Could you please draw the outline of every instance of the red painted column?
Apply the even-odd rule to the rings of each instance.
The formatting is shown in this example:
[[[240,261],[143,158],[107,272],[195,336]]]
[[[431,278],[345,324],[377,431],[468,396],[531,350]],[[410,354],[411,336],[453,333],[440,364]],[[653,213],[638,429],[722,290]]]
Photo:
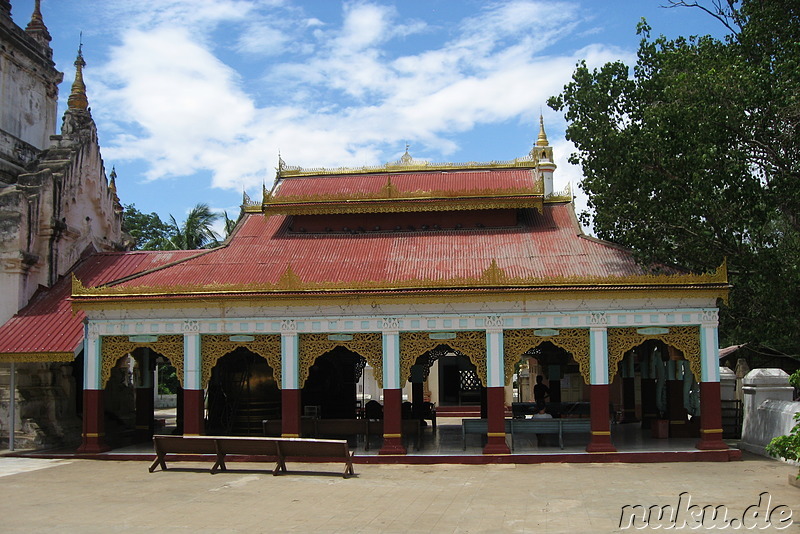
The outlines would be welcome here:
[[[183,420],[183,435],[202,435],[204,432],[204,390],[197,390],[183,389],[183,396],[184,401],[183,408],[184,417]]]
[[[503,387],[486,387],[487,395],[487,408],[488,424],[487,443],[483,450],[483,454],[510,454],[510,450],[506,442],[505,425],[505,396]]]
[[[135,389],[136,399],[136,436],[137,440],[142,441],[150,440],[154,432],[154,387],[139,387]]]
[[[83,418],[82,443],[76,452],[83,453],[98,453],[110,450],[110,447],[105,443],[104,422],[104,390],[85,389],[83,392]]]
[[[721,394],[719,382],[700,382],[700,389],[701,414],[700,423],[700,440],[695,446],[701,450],[723,450],[729,448],[722,438]]]
[[[592,384],[590,387],[590,399],[591,437],[590,442],[586,448],[586,452],[617,452],[611,441],[609,405],[609,384]]]
[[[380,455],[405,455],[407,452],[402,442],[402,422],[401,415],[402,393],[402,389],[384,389],[384,426],[383,445],[379,452]]]
[[[282,421],[281,425],[282,437],[292,438],[301,436],[301,390],[297,389],[281,389],[281,403]]]

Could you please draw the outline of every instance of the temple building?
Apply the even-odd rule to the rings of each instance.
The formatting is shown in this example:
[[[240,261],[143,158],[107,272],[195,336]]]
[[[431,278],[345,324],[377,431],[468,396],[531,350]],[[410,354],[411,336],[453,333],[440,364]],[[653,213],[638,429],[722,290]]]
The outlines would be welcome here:
[[[100,154],[96,127],[89,110],[82,74],[84,63],[80,50],[75,63],[76,72],[60,132],[56,135],[58,87],[64,75],[55,68],[48,30],[43,21],[39,0],[25,29],[16,25],[11,17],[11,2],[0,0],[0,178],[0,324],[4,323],[30,302],[35,302],[69,273],[81,258],[93,252],[123,250],[126,245],[121,229],[122,213],[113,178],[107,179]],[[13,347],[13,352],[0,353],[0,363],[17,363],[14,376],[7,365],[0,365],[0,434],[7,436],[10,426],[19,430],[20,445],[43,446],[69,442],[79,435],[75,378],[79,343],[58,354],[39,350],[39,341],[35,332],[19,339],[16,333],[3,334],[3,344]],[[11,389],[17,398],[16,425],[11,425],[7,417]]]
[[[587,421],[586,452],[615,454],[611,419],[638,420],[644,429],[665,420],[670,436],[695,437],[698,450],[723,450],[717,336],[719,301],[727,298],[728,284],[724,264],[714,273],[696,274],[668,265],[638,266],[630,250],[584,235],[575,215],[571,190],[554,191],[554,153],[540,117],[538,135],[529,153],[514,160],[459,164],[417,161],[406,151],[399,161],[376,167],[303,169],[279,161],[274,186],[255,201],[245,196],[238,225],[222,247],[197,251],[120,251],[119,212],[113,181],[106,185],[99,153],[92,153],[92,173],[57,175],[78,177],[101,194],[85,229],[91,244],[67,216],[56,226],[86,247],[72,247],[46,285],[0,328],[1,361],[71,362],[80,396],[74,406],[81,419],[80,453],[100,453],[128,438],[148,441],[154,432],[153,371],[156,364],[172,364],[180,382],[177,431],[186,435],[275,433],[288,437],[306,435],[306,418],[345,420],[365,416],[367,393],[382,409],[381,455],[410,455],[404,421],[423,419],[429,406],[474,406],[486,423],[484,455],[510,455],[506,410],[528,396],[530,376],[542,375],[549,388],[551,405],[574,407]],[[62,136],[52,137],[65,162],[96,145],[96,134],[85,101],[80,58]],[[51,177],[52,167],[37,162],[34,175]],[[109,230],[92,227],[94,217],[104,217]],[[49,151],[36,154],[43,163]]]

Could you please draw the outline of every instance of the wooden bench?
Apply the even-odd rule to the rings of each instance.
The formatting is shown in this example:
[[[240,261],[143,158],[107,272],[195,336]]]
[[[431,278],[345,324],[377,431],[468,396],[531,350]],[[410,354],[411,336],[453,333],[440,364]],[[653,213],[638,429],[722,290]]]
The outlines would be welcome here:
[[[578,418],[569,418],[565,419],[561,418],[561,429],[562,437],[564,433],[591,433],[591,420],[587,418],[582,419]],[[563,439],[562,441],[562,450],[563,448]]]
[[[564,449],[563,438],[563,433],[590,433],[590,419],[543,419],[504,419],[506,433],[511,435],[511,449],[514,450],[515,434],[549,434],[558,435],[560,448]],[[462,419],[462,438],[463,450],[466,450],[466,434],[488,434],[488,419]]]
[[[551,434],[558,435],[560,449],[564,449],[563,438],[563,433],[586,433],[590,432],[590,419],[563,419],[533,418],[531,419],[512,419],[511,424],[512,444],[511,448],[514,450],[515,434]]]
[[[486,435],[488,432],[488,419],[462,419],[462,440],[463,450],[466,450],[466,434],[479,434]],[[511,419],[504,419],[505,433],[511,433]]]
[[[369,450],[369,433],[370,435],[369,421],[365,419],[316,419],[314,423],[314,437],[325,436],[350,436],[363,437],[365,444],[365,450]]]
[[[414,449],[419,451],[421,447],[421,441],[422,427],[419,419],[405,419],[401,421],[401,433],[403,437],[410,436],[413,440]],[[383,437],[384,431],[384,420],[369,420],[368,424],[369,432],[367,438],[368,442],[371,436],[379,436]]]
[[[286,458],[300,461],[311,458],[320,459],[343,460],[345,464],[344,477],[354,474],[351,454],[346,440],[326,440],[294,438],[242,437],[214,436],[161,436],[157,435],[153,437],[156,457],[149,469],[151,473],[160,465],[163,471],[167,469],[165,458],[167,454],[214,455],[216,461],[210,471],[213,475],[218,470],[226,471],[225,458],[229,454],[252,456],[261,456],[277,462],[272,475],[286,473]]]
[[[516,434],[549,434],[558,435],[560,448],[563,449],[563,444],[561,428],[561,419],[540,418],[542,419],[512,419],[511,430],[511,450],[513,451],[515,447],[515,438]]]

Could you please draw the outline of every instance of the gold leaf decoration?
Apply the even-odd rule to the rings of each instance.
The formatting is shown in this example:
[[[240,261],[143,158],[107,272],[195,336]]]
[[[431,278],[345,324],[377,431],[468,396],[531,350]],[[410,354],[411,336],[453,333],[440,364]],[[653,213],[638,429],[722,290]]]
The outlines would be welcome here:
[[[131,353],[137,348],[146,347],[158,354],[168,359],[176,371],[176,377],[183,388],[184,351],[183,342],[183,335],[160,335],[156,342],[131,342],[128,336],[101,336],[101,384],[104,388],[110,376],[112,370],[116,365],[119,358]]]
[[[457,331],[455,339],[430,339],[428,332],[400,332],[400,370],[401,388],[410,377],[411,369],[418,357],[440,345],[445,345],[467,357],[476,366],[477,374],[483,386],[486,386],[487,367],[486,356],[486,337],[484,331]]]
[[[281,388],[281,339],[279,334],[253,335],[254,341],[230,341],[230,334],[215,334],[209,335],[203,334],[201,338],[201,387],[206,388],[209,382],[213,368],[220,358],[232,352],[238,348],[244,348],[264,358],[272,369],[274,378],[278,387]]]
[[[701,380],[701,372],[700,330],[698,326],[674,326],[669,328],[669,334],[639,334],[636,327],[616,328],[608,328],[609,383],[617,373],[619,363],[623,358],[625,353],[649,339],[659,340],[668,345],[678,349],[683,353],[685,359],[690,362],[690,368],[697,382]]]
[[[0,363],[38,363],[61,362],[70,362],[76,359],[74,352],[21,352],[19,353],[0,353]]]
[[[307,334],[299,334],[299,388],[303,387],[308,376],[310,369],[317,358],[340,346],[360,355],[366,360],[373,369],[373,373],[378,383],[379,388],[383,388],[382,379],[383,360],[382,351],[382,335],[378,333],[352,333],[352,340],[330,340],[327,333],[311,333]]]
[[[515,365],[525,353],[544,342],[548,341],[568,352],[579,365],[579,369],[585,383],[590,383],[590,338],[588,329],[558,329],[558,335],[545,337],[535,335],[533,330],[523,329],[521,330],[507,330],[503,331],[505,358],[504,364],[505,380],[506,384],[510,383],[514,370]]]

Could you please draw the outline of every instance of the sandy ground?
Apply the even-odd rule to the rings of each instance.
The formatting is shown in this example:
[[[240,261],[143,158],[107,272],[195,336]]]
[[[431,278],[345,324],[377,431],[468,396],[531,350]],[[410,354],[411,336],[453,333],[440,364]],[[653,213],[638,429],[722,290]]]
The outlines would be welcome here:
[[[639,525],[648,530],[657,523],[652,517],[649,524],[634,521],[630,529],[619,529],[623,506],[672,506],[680,509],[681,493],[685,512],[709,505],[725,505],[728,519],[741,519],[746,510],[750,521],[769,528],[757,531],[800,533],[800,489],[789,485],[786,478],[798,468],[745,453],[743,461],[720,463],[478,465],[355,465],[356,477],[342,479],[340,464],[288,464],[289,474],[275,477],[269,473],[273,464],[229,463],[229,471],[210,476],[208,463],[172,463],[169,470],[148,473],[148,461],[52,460],[0,458],[0,532],[61,532],[65,533],[150,532],[457,532],[461,533],[494,532],[633,532]],[[772,512],[772,523],[757,522]],[[721,531],[744,530],[729,527]]]

